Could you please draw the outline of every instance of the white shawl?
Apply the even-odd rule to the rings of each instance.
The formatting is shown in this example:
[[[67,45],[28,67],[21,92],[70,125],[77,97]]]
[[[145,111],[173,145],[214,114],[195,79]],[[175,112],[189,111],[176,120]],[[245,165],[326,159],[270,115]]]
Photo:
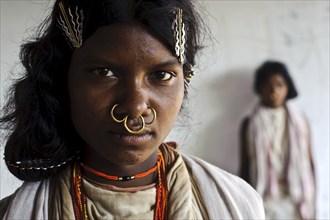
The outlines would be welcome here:
[[[288,180],[288,184],[290,195],[297,206],[303,219],[311,219],[315,218],[315,182],[310,153],[310,133],[308,125],[304,115],[292,106],[288,105],[286,107],[288,115],[287,123],[288,129],[289,153],[286,171],[286,176]],[[250,169],[252,185],[257,189],[261,196],[272,196],[272,192],[274,188],[276,189],[277,180],[275,174],[274,168],[270,162],[274,146],[272,146],[272,137],[267,133],[268,125],[262,116],[265,109],[261,106],[258,105],[250,120],[248,129],[249,145],[249,155],[251,163]]]
[[[202,213],[204,219],[264,219],[264,213],[262,201],[260,197],[253,188],[240,178],[218,168],[198,158],[187,156],[180,156],[172,168],[173,170],[167,178],[170,190],[168,196],[168,213],[169,219],[197,219],[199,215],[194,213]],[[5,219],[49,219],[49,197],[50,179],[37,182],[25,182],[12,196],[2,200],[0,204],[1,211],[0,218]],[[201,210],[194,211],[197,206]],[[189,193],[182,193],[187,189]]]

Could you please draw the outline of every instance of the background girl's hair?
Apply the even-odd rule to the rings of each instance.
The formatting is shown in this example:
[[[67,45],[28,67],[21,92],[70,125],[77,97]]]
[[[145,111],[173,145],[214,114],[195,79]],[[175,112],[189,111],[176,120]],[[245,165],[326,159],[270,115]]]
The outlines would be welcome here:
[[[5,148],[5,158],[9,171],[21,180],[36,181],[54,175],[77,155],[82,142],[74,130],[71,124],[67,85],[67,74],[72,53],[72,49],[58,23],[58,19],[60,15],[59,0],[57,0],[50,15],[41,25],[35,37],[21,46],[20,59],[25,69],[25,75],[14,83],[9,93],[9,98],[0,120],[1,128],[11,130]],[[130,0],[126,1],[120,0],[61,0],[65,8],[76,7],[83,11],[85,20],[83,24],[83,42],[93,34],[100,26],[117,23],[137,23],[146,26],[154,36],[162,42],[175,54],[172,24],[175,9],[180,7],[183,11],[183,21],[186,26],[187,41],[186,46],[186,62],[184,66],[184,71],[190,71],[190,64],[194,65],[197,51],[201,48],[200,42],[201,20],[191,0]],[[46,169],[33,169],[40,166]],[[64,166],[56,166],[60,164]]]

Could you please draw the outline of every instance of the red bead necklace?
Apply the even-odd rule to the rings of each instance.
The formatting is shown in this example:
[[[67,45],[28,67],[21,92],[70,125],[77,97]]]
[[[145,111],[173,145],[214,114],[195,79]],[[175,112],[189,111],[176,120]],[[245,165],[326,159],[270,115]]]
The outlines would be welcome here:
[[[166,208],[167,204],[167,194],[165,174],[165,166],[164,159],[162,155],[161,151],[159,151],[157,163],[154,167],[142,173],[132,176],[128,176],[121,177],[108,175],[97,171],[85,165],[82,165],[84,169],[96,175],[100,176],[101,173],[102,175],[101,177],[108,179],[111,178],[111,180],[125,181],[146,176],[153,172],[157,170],[158,172],[158,176],[156,186],[156,200],[154,216],[154,220],[161,220],[165,219]],[[82,180],[80,168],[79,164],[74,164],[72,180],[71,194],[73,205],[75,217],[76,220],[88,220],[87,205],[87,199],[86,195],[82,186]]]
[[[144,177],[149,175],[157,170],[157,164],[156,162],[155,166],[150,169],[146,171],[135,175],[127,176],[115,176],[106,174],[102,172],[97,171],[94,169],[82,163],[80,163],[81,166],[84,170],[89,172],[95,175],[103,178],[108,180],[121,181],[127,181]],[[159,156],[158,159],[159,161]]]

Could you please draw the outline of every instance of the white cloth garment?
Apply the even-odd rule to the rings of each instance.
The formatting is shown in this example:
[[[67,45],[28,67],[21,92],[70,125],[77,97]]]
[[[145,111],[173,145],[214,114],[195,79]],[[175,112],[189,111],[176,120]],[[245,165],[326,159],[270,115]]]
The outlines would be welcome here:
[[[294,208],[291,216],[286,216],[287,219],[297,219],[297,217],[304,219],[315,219],[315,176],[312,163],[310,132],[305,116],[299,111],[290,105],[277,109],[270,109],[261,105],[258,105],[252,115],[249,122],[248,133],[250,165],[251,181],[252,186],[258,191],[263,198],[267,217],[267,210],[271,210],[271,218],[275,219],[275,212],[278,211],[278,216],[280,216],[285,212],[280,208],[273,207],[278,200],[278,205],[282,207],[284,203],[289,204],[288,210]]]
[[[177,151],[173,150],[176,155],[176,160],[167,175],[168,193],[168,219],[265,219],[262,201],[260,197],[253,188],[240,178],[218,168],[200,159],[193,157],[180,155]],[[39,182],[25,182],[12,196],[2,200],[0,204],[1,210],[1,219],[50,219],[49,214],[50,200],[50,188],[51,180],[47,179]],[[72,206],[72,201],[63,200],[62,209],[66,211],[69,217],[73,213]],[[98,204],[94,201],[88,205],[98,209]],[[60,196],[66,197],[62,193]],[[149,206],[153,203],[149,201]]]

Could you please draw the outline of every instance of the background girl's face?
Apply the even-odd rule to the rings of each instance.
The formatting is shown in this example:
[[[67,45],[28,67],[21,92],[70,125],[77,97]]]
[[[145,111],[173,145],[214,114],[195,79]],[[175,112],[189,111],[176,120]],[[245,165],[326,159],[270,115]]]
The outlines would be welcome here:
[[[262,84],[260,90],[261,103],[267,107],[276,108],[283,106],[286,100],[288,93],[288,88],[287,84],[285,80],[280,73],[276,73],[272,74],[268,77],[266,79]]]
[[[184,93],[184,79],[182,67],[177,58],[157,39],[153,36],[142,26],[135,24],[117,24],[101,27],[89,38],[84,43],[82,47],[74,51],[72,57],[68,75],[68,85],[72,122],[77,132],[86,144],[84,150],[86,155],[97,155],[98,159],[118,165],[133,165],[145,161],[155,152],[168,134],[175,121],[183,101]],[[124,129],[123,124],[114,122],[110,115],[111,108],[117,103],[116,113],[119,119],[128,114],[131,118],[138,118],[141,114],[146,120],[152,120],[153,115],[148,107],[154,108],[157,113],[157,120],[146,127],[143,133],[139,135],[131,135]]]

